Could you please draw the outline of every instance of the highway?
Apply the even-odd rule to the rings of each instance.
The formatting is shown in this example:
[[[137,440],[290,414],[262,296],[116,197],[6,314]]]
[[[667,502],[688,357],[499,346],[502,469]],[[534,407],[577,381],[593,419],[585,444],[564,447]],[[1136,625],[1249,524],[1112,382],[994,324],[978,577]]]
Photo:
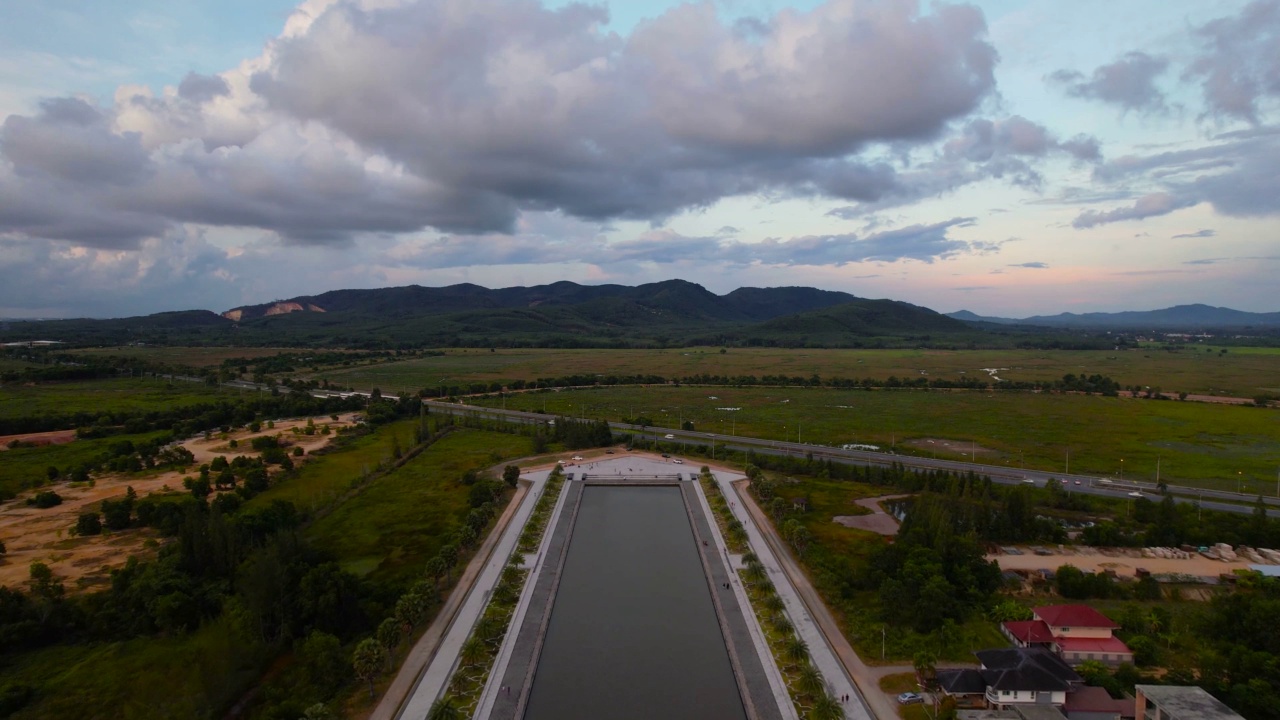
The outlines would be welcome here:
[[[1050,478],[1063,482],[1066,492],[1130,500],[1135,492],[1148,500],[1157,501],[1162,497],[1155,483],[1094,477],[963,461],[902,455],[884,451],[850,450],[801,443],[716,434],[650,426],[645,427],[610,421],[611,429],[649,440],[694,445],[712,445],[737,451],[750,451],[765,455],[805,457],[810,454],[816,459],[827,459],[844,464],[865,465],[888,465],[896,462],[906,467],[919,470],[935,469],[989,476],[993,482],[1012,485],[1022,483],[1042,488]],[[1243,514],[1252,514],[1258,496],[1167,484],[1167,489],[1177,503],[1199,504],[1206,509]],[[488,419],[506,419],[529,423],[546,423],[556,417],[545,414],[425,400],[423,404],[434,410]],[[1280,497],[1264,497],[1270,517],[1280,517]]]

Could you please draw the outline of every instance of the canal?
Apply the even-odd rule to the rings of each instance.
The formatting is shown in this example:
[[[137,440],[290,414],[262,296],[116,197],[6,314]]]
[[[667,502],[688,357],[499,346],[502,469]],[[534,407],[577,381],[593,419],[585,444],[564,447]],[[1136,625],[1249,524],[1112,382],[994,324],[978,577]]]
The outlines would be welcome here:
[[[608,718],[623,720],[662,720],[743,719],[745,713],[679,487],[587,486],[583,494],[524,717],[528,720],[565,720]]]

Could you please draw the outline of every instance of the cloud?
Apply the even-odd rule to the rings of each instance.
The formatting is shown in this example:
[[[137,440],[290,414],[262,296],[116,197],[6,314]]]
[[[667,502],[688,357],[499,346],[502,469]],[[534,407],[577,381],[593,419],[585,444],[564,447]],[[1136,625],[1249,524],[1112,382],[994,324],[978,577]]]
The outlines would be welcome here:
[[[1172,236],[1172,239],[1206,238],[1213,237],[1216,235],[1216,231],[1212,229],[1202,229],[1192,233],[1179,234]]]
[[[894,262],[911,260],[928,263],[962,254],[983,252],[985,245],[949,237],[950,228],[973,226],[974,218],[956,218],[938,223],[917,225],[865,235],[845,234],[771,238],[756,242],[746,242],[719,237],[690,237],[668,230],[653,230],[627,240],[610,241],[580,222],[576,231],[564,224],[554,237],[536,229],[527,234],[449,235],[391,251],[382,263],[434,269],[480,265],[524,265],[566,263],[583,263],[599,266],[626,266],[641,263],[666,265],[684,263],[738,267],[757,266],[839,266],[868,262]]]
[[[1168,67],[1168,60],[1138,52],[1130,52],[1112,63],[1098,67],[1087,81],[1080,72],[1065,70],[1057,71],[1050,76],[1050,80],[1064,86],[1068,94],[1074,97],[1093,99],[1120,106],[1126,111],[1154,112],[1166,110],[1165,98],[1154,82]]]
[[[1230,258],[1204,258],[1206,259],[1201,259],[1186,261],[1182,264],[1187,265],[1211,265],[1230,260]]]
[[[1008,265],[1008,267],[1015,267],[1035,269],[1046,269],[1050,266],[1044,262],[1034,261],[1036,262],[1028,262]]]
[[[1187,207],[1196,203],[1163,192],[1159,192],[1142,196],[1131,206],[1118,208],[1114,210],[1103,212],[1088,210],[1078,215],[1072,223],[1073,227],[1080,229],[1089,228],[1099,225],[1128,220],[1138,220],[1168,214],[1176,210]]]
[[[318,0],[304,4],[261,55],[218,75],[189,74],[174,88],[121,87],[110,107],[67,98],[48,102],[36,116],[11,116],[4,122],[0,183],[24,183],[32,190],[7,194],[0,215],[0,232],[114,248],[130,247],[182,223],[267,230],[294,244],[341,244],[366,234],[437,230],[455,233],[513,233],[523,213],[555,211],[594,221],[620,219],[655,221],[732,196],[829,197],[883,206],[905,203],[1001,172],[999,168],[906,174],[870,153],[874,148],[926,146],[992,96],[996,58],[980,10],[942,5],[925,14],[910,0],[865,4],[832,0],[809,12],[784,11],[753,25],[725,22],[711,3],[679,5],[623,36],[607,31],[604,8],[575,4],[552,11],[531,0],[420,0],[397,3]],[[1038,141],[1029,123],[1009,138],[1016,154]],[[102,236],[82,231],[100,217]],[[42,198],[61,197],[61,211]]]
[[[1195,34],[1201,45],[1201,52],[1193,61],[1184,74],[1185,79],[1199,79],[1209,114],[1259,123],[1258,104],[1262,99],[1280,97],[1280,55],[1275,51],[1280,45],[1280,0],[1255,0],[1236,16],[1217,19],[1196,29]]]

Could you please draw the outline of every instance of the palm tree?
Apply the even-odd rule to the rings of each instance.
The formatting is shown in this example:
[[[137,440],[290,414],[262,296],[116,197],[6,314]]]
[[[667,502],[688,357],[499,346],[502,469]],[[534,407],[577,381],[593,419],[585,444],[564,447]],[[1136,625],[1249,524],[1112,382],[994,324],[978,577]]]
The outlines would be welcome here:
[[[782,634],[788,634],[794,632],[794,626],[784,613],[775,613],[771,618],[771,624],[776,631]]]
[[[380,672],[386,661],[386,651],[378,641],[372,638],[366,638],[356,648],[353,654],[352,665],[356,676],[368,682],[370,698],[374,698],[374,679]]]
[[[764,608],[772,613],[778,613],[785,610],[785,602],[780,596],[775,593],[770,593],[764,597],[762,604]]]
[[[756,584],[767,579],[767,572],[764,566],[759,563],[753,563],[747,565],[744,571],[744,577],[749,583]]]
[[[434,702],[430,708],[425,720],[460,720],[461,714],[454,702],[452,696],[444,696]]]
[[[800,691],[811,698],[819,698],[828,693],[827,692],[825,680],[819,671],[812,665],[806,665],[801,668],[799,673],[798,684]]]
[[[487,649],[483,641],[474,636],[466,641],[463,645],[460,652],[460,658],[466,666],[470,667],[478,664],[487,656]]]
[[[793,635],[785,643],[783,649],[784,658],[793,666],[797,666],[807,662],[809,655],[807,643],[800,637]]]
[[[816,699],[814,706],[810,710],[808,714],[808,720],[841,720],[845,717],[843,708],[839,702],[828,693],[824,692]]]

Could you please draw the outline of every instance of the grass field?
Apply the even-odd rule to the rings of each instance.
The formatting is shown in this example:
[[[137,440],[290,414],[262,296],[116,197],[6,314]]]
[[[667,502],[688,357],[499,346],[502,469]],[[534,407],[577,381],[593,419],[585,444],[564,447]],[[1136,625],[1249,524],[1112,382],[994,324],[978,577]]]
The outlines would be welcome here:
[[[264,654],[260,646],[237,633],[226,616],[193,633],[173,638],[144,638],[130,641],[92,645],[59,645],[24,654],[3,667],[0,682],[16,681],[40,688],[37,697],[28,706],[9,716],[12,720],[40,720],[56,718],[208,718],[211,708],[224,707],[234,701],[244,684],[259,673]]]
[[[12,418],[85,412],[106,414],[123,412],[163,410],[211,401],[217,398],[220,390],[199,383],[187,382],[170,383],[162,380],[135,378],[120,378],[86,381],[45,383],[37,385],[6,385],[0,388],[0,418]],[[222,390],[224,394],[232,391]]]
[[[924,372],[931,378],[988,377],[982,368],[998,368],[1000,378],[1011,381],[1055,380],[1066,374],[1107,375],[1125,385],[1156,386],[1169,393],[1215,394],[1246,397],[1277,389],[1280,349],[1232,348],[1222,355],[1217,348],[1190,347],[1173,353],[1154,348],[1120,351],[973,350],[830,350],[732,349],[721,355],[718,348],[651,350],[536,350],[532,349],[450,350],[443,356],[372,364],[305,375],[363,389],[378,387],[385,392],[410,391],[447,383],[527,381],[576,374],[655,374],[670,378],[700,374],[725,375],[769,375],[837,377],[916,378]]]
[[[307,534],[316,546],[331,551],[346,570],[375,580],[396,582],[420,578],[424,563],[437,552],[445,540],[463,521],[469,509],[468,498],[469,487],[458,481],[464,472],[530,453],[533,447],[528,437],[461,429],[446,436],[401,467],[375,480],[357,495],[311,526]]]
[[[1280,460],[1280,413],[1272,409],[1200,403],[1092,396],[952,391],[840,391],[802,388],[746,389],[656,386],[515,394],[505,398],[508,409],[545,410],[549,413],[615,420],[643,415],[659,426],[678,427],[681,420],[694,422],[696,430],[835,446],[850,443],[867,443],[923,455],[925,451],[903,446],[906,441],[944,438],[989,449],[976,458],[979,462],[1052,471],[1064,469],[1070,452],[1070,472],[1131,477],[1154,481],[1159,458],[1162,480],[1235,490],[1238,479],[1246,492],[1275,493],[1276,474]],[[963,458],[959,453],[946,455],[937,444],[939,457]],[[491,398],[482,402],[498,406],[502,401]]]
[[[394,459],[394,449],[398,444],[403,450],[413,446],[413,430],[417,421],[407,420],[390,424],[380,428],[374,433],[358,437],[334,451],[311,458],[298,471],[296,476],[265,491],[250,502],[250,506],[264,506],[277,499],[293,502],[303,512],[310,513],[329,506],[367,475],[383,465],[389,465]]]
[[[295,348],[223,347],[174,347],[152,346],[123,346],[113,347],[80,349],[69,351],[75,354],[81,354],[92,357],[121,357],[136,358],[152,362],[187,366],[200,368],[220,366],[224,360],[234,358],[253,358],[268,357],[283,353],[296,353],[300,350]]]

